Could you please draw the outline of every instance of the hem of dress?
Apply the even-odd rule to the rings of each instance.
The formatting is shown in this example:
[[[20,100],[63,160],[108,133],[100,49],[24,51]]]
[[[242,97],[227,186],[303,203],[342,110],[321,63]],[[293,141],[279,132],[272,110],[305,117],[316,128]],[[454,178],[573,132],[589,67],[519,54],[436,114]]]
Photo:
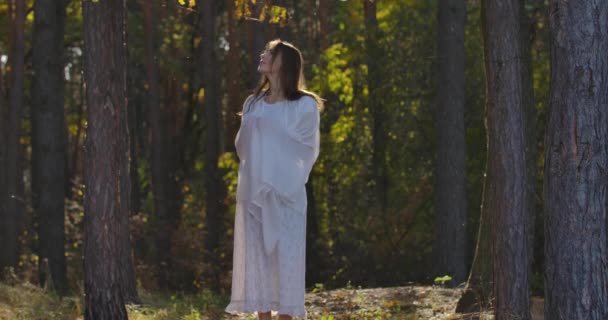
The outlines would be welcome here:
[[[302,306],[281,306],[278,302],[274,301],[270,302],[258,301],[231,301],[227,307],[226,306],[225,312],[232,314],[239,313],[245,313],[252,314],[259,311],[264,312],[271,311],[275,311],[279,314],[289,315],[293,317],[299,317],[305,320],[307,315],[305,308]]]

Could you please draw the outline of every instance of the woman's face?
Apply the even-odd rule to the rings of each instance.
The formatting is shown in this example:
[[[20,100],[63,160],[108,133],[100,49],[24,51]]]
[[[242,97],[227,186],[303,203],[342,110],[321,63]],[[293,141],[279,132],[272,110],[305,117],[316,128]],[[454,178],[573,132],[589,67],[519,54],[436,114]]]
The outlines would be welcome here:
[[[277,74],[280,69],[281,63],[281,56],[278,54],[273,54],[273,50],[265,49],[260,55],[260,59],[258,67],[258,72],[259,72],[268,76],[273,74]]]

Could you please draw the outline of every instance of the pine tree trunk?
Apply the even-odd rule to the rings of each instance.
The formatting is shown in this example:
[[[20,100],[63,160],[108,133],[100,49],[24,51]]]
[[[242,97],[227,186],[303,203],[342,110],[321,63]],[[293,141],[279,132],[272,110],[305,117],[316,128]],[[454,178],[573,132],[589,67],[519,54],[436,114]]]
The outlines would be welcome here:
[[[319,0],[318,10],[319,24],[319,42],[320,54],[329,47],[329,35],[331,31],[330,24],[329,16],[330,10],[330,0]]]
[[[554,320],[581,319],[593,320],[608,319],[608,268],[606,224],[608,185],[608,76],[608,3],[595,1],[550,1],[550,59],[551,67],[549,112],[545,140],[544,196],[545,204],[545,318]]]
[[[366,60],[368,71],[367,79],[368,91],[369,93],[367,99],[368,107],[371,111],[373,122],[372,136],[373,140],[372,170],[374,186],[374,205],[380,212],[384,212],[387,208],[388,204],[388,180],[386,164],[386,136],[383,105],[380,100],[381,96],[378,85],[381,81],[380,68],[378,57],[379,53],[377,38],[379,37],[377,16],[376,2],[372,0],[364,0],[365,30]]]
[[[465,158],[466,150],[464,121],[465,103],[465,90],[464,67],[465,63],[464,30],[466,19],[466,6],[464,0],[439,1],[438,24],[438,54],[439,58],[436,120],[437,142],[437,151],[435,199],[435,241],[434,245],[435,267],[435,276],[441,276],[448,275],[452,277],[451,285],[456,286],[466,281],[467,272],[466,267],[466,232],[467,218]]]
[[[531,61],[527,25],[527,21],[520,3],[491,2],[482,2],[482,16],[486,61],[487,99],[487,117],[488,149],[486,175],[476,251],[466,288],[456,307],[456,312],[475,312],[496,307],[498,312],[504,315],[505,308],[517,308],[527,315],[529,293],[523,291],[529,290],[532,258],[534,221],[536,165],[537,156],[536,133],[533,126],[535,119],[535,110],[533,104]],[[496,160],[498,152],[510,157],[525,157],[517,161],[517,173],[525,178],[514,176],[515,161],[507,162],[511,168],[498,173],[496,168],[503,168],[502,164]],[[506,193],[504,186],[513,184],[520,178],[519,187],[513,190],[519,193]],[[497,137],[501,135],[515,135],[519,129],[521,138],[507,137],[500,142]],[[514,120],[510,118],[517,111],[521,119]],[[515,152],[514,143],[524,151]],[[521,129],[512,128],[516,123],[521,123]],[[525,252],[527,266],[521,261]],[[514,273],[522,276],[515,276],[516,279],[509,279]],[[525,209],[515,216],[511,213]],[[499,262],[495,269],[495,257]],[[520,199],[513,203],[514,196]],[[505,266],[511,268],[506,270],[500,268]],[[500,287],[501,293],[494,292]],[[493,22],[489,27],[486,21]]]
[[[148,84],[147,95],[147,104],[149,112],[149,121],[151,134],[150,153],[150,162],[155,215],[156,215],[154,236],[155,240],[156,264],[159,274],[158,284],[160,288],[167,289],[170,284],[169,276],[172,272],[171,245],[172,232],[175,226],[173,216],[177,212],[172,212],[171,203],[173,199],[170,195],[172,173],[169,161],[170,153],[169,146],[171,142],[167,130],[167,123],[169,119],[166,114],[166,107],[161,99],[162,90],[159,63],[159,32],[157,28],[160,22],[157,1],[142,1],[144,17],[144,35],[146,79]]]
[[[206,254],[212,268],[210,276],[210,285],[214,290],[219,290],[219,265],[213,261],[217,255],[223,230],[223,215],[225,211],[224,204],[225,193],[222,178],[218,164],[220,153],[220,111],[218,83],[217,79],[218,73],[217,68],[218,62],[214,51],[216,35],[215,30],[215,12],[217,5],[216,0],[203,1],[201,12],[202,16],[202,53],[200,64],[203,71],[203,84],[205,91],[203,107],[205,118],[205,166],[206,212],[206,233],[205,242]]]
[[[238,36],[234,14],[235,14],[235,4],[233,0],[226,0],[227,13],[228,17],[227,25],[229,50],[226,65],[227,73],[227,111],[225,124],[226,150],[234,153],[235,149],[234,143],[238,129],[239,118],[237,114],[242,110],[242,96],[240,93],[239,42],[238,44]]]
[[[66,293],[68,285],[66,275],[64,216],[64,204],[66,189],[67,136],[64,109],[64,64],[63,42],[65,19],[65,1],[61,0],[52,1],[34,1],[35,17],[33,35],[33,63],[34,75],[32,93],[32,200],[35,214],[38,218],[39,252],[39,283],[44,286],[47,281],[51,282],[55,291],[62,295]],[[45,271],[47,264],[50,274]]]
[[[10,24],[11,33],[9,49],[10,49],[8,65],[10,65],[8,77],[8,117],[6,133],[6,142],[5,182],[5,189],[4,196],[1,200],[3,208],[0,218],[4,227],[0,251],[0,271],[6,267],[16,267],[19,259],[19,245],[18,238],[21,227],[20,222],[21,218],[23,197],[19,190],[20,183],[18,179],[22,179],[22,173],[20,163],[20,153],[21,121],[24,98],[23,94],[24,90],[25,26],[25,1],[17,0],[12,4],[9,0],[9,17],[14,16]]]
[[[84,34],[85,46],[85,75],[87,111],[87,136],[85,144],[85,169],[84,180],[86,187],[84,207],[85,206],[84,266],[85,274],[85,319],[128,319],[124,304],[138,298],[133,296],[134,278],[130,246],[128,224],[130,193],[128,156],[129,157],[126,85],[126,9],[124,0],[109,0],[100,2],[83,1]]]
[[[488,202],[484,204],[493,214],[493,288],[495,313],[496,319],[530,319],[530,255],[529,218],[534,215],[534,203],[529,195],[535,183],[534,177],[529,176],[529,162],[535,163],[537,157],[529,151],[530,132],[527,114],[532,108],[526,73],[528,69],[524,62],[526,52],[522,42],[528,40],[523,35],[522,24],[523,2],[519,0],[500,1],[494,0],[485,0],[483,4],[483,27],[487,88],[486,105],[488,141]]]
[[[7,101],[5,100],[4,71],[0,63],[0,217],[1,221],[6,221],[7,217],[6,215],[7,211],[6,202],[5,202],[7,190],[6,169],[7,157],[6,153],[7,151],[6,146],[8,121],[8,110]],[[0,226],[0,251],[3,251],[7,249],[6,243],[7,243],[6,234],[7,236],[6,224],[2,223]],[[0,272],[2,272],[5,267],[9,265],[7,261],[7,257],[5,253],[0,253]]]

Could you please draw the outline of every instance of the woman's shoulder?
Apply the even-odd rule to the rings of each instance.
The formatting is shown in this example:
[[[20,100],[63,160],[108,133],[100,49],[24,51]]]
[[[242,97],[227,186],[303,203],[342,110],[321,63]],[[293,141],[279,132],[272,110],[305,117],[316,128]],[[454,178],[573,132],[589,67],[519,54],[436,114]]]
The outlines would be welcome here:
[[[319,109],[318,104],[318,99],[313,95],[311,94],[305,93],[297,100],[298,106],[298,107],[304,111],[309,111],[317,110]]]

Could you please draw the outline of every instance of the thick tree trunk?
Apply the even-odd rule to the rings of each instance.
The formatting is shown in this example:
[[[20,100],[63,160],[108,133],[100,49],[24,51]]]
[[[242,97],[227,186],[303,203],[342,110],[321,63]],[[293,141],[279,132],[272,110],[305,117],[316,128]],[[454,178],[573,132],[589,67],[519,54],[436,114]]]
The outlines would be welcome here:
[[[223,230],[223,215],[225,211],[224,204],[225,193],[221,174],[217,164],[220,153],[220,116],[219,91],[217,77],[217,68],[218,62],[214,51],[215,47],[215,10],[217,5],[216,0],[203,1],[202,8],[202,53],[200,63],[203,74],[203,84],[205,91],[204,100],[202,105],[205,116],[205,167],[206,213],[206,230],[205,245],[207,258],[211,259],[217,255]],[[214,290],[219,289],[219,266],[215,263],[210,263],[214,266],[211,271],[211,285]]]
[[[608,185],[607,173],[608,155],[608,65],[608,3],[599,1],[550,1],[550,45],[551,81],[548,123],[545,139],[544,197],[545,201],[545,319],[608,319],[608,266],[606,224]]]
[[[6,267],[16,267],[19,259],[19,245],[18,238],[21,228],[20,223],[21,219],[23,198],[19,190],[20,180],[22,176],[21,167],[19,163],[20,153],[21,120],[23,105],[25,40],[24,36],[25,28],[25,1],[17,0],[11,5],[9,1],[9,17],[14,14],[10,27],[11,31],[9,61],[10,68],[8,76],[9,80],[8,86],[8,120],[6,134],[6,142],[5,183],[5,189],[4,196],[1,200],[3,210],[0,216],[4,229],[0,252],[0,271]]]
[[[464,67],[465,63],[464,30],[466,19],[466,6],[464,0],[439,1],[438,22],[438,54],[439,58],[436,120],[437,142],[437,152],[435,198],[435,241],[434,245],[435,267],[435,275],[440,276],[448,275],[452,277],[451,285],[456,286],[466,281],[467,272],[466,261],[467,252],[466,239],[467,212],[465,159],[466,147],[464,122],[465,96]]]
[[[378,211],[384,212],[388,205],[388,180],[386,162],[386,139],[385,116],[378,85],[381,81],[380,66],[378,58],[379,52],[377,38],[379,37],[377,16],[376,1],[370,0],[364,0],[365,30],[366,60],[368,71],[367,79],[368,91],[367,103],[372,115],[373,121],[373,128],[372,132],[373,138],[372,172],[374,185],[374,204]]]
[[[527,79],[526,51],[523,42],[528,40],[523,35],[522,23],[523,3],[519,0],[500,1],[494,0],[485,0],[482,6],[487,91],[486,104],[488,143],[488,202],[484,204],[493,215],[493,283],[494,303],[496,319],[530,319],[530,255],[529,218],[534,215],[534,200],[528,193],[533,191],[534,177],[529,175],[529,162],[535,163],[536,157],[529,151],[530,132],[527,114],[532,110],[533,106],[531,102]]]
[[[38,218],[39,276],[40,284],[44,285],[49,281],[56,292],[62,295],[66,293],[68,285],[66,275],[64,216],[64,204],[66,189],[67,136],[64,109],[64,69],[63,38],[66,12],[65,14],[65,0],[54,0],[50,1],[34,1],[35,17],[33,35],[33,63],[34,75],[32,93],[32,201],[35,214]],[[51,273],[47,275],[47,265]]]
[[[83,1],[85,53],[85,77],[88,127],[85,148],[85,228],[84,251],[85,287],[85,319],[127,319],[124,303],[138,299],[133,293],[134,285],[134,277],[131,255],[128,225],[130,185],[129,181],[128,160],[129,155],[126,89],[126,44],[125,29],[126,10],[124,0],[109,0],[100,2]]]
[[[531,66],[528,35],[522,4],[516,1],[506,2],[487,1],[482,3],[482,15],[485,53],[487,96],[486,101],[488,145],[488,157],[482,209],[476,253],[466,289],[457,306],[456,312],[470,312],[495,307],[498,319],[508,319],[512,317],[529,318],[529,289],[530,285],[535,194],[536,142],[533,124],[535,117],[531,77]]]

